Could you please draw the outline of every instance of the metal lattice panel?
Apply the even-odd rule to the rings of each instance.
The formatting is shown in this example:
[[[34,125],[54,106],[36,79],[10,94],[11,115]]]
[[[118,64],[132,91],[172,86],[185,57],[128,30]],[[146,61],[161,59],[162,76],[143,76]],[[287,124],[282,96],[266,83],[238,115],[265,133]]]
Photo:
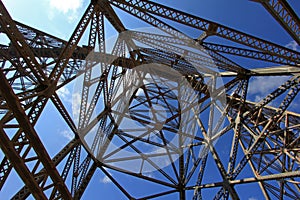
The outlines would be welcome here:
[[[115,186],[111,193],[119,191],[124,199],[218,199],[244,199],[243,186],[267,199],[300,199],[300,148],[300,114],[289,110],[299,102],[300,80],[299,71],[300,53],[278,44],[229,27],[155,2],[143,0],[91,0],[68,41],[13,20],[4,5],[0,2],[0,32],[8,37],[10,44],[0,44],[0,115],[1,119],[0,142],[3,158],[0,164],[0,190],[4,191],[8,180],[17,174],[24,184],[11,198],[16,199],[79,199],[88,193],[93,186],[92,180],[100,173]],[[55,109],[57,117],[72,133],[72,139],[54,155],[42,140],[43,135],[37,126],[39,120],[48,114],[50,105]],[[299,17],[286,0],[263,1],[255,0],[264,6],[295,41],[299,44]],[[260,100],[255,101],[249,92],[256,79],[276,76],[280,82],[276,88]],[[129,30],[122,19],[125,14],[144,24],[148,24],[151,28]],[[72,113],[58,92],[69,85],[73,85]],[[111,26],[118,33],[113,40],[106,33],[106,26]],[[260,65],[249,67],[239,63],[242,58]],[[186,29],[192,29],[200,33],[199,38],[192,38]],[[266,63],[272,63],[273,67],[259,67]],[[101,195],[102,187],[98,189],[97,195]],[[209,38],[222,38],[214,41]]]

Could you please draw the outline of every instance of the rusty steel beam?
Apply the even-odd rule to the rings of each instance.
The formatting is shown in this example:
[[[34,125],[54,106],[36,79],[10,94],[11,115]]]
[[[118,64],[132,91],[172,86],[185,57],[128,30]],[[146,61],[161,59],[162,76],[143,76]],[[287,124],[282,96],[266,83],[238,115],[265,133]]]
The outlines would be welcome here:
[[[153,14],[161,17],[175,21],[191,27],[196,28],[208,32],[212,35],[216,35],[232,41],[266,52],[268,52],[271,54],[297,62],[299,62],[300,58],[300,54],[298,52],[281,46],[259,38],[233,29],[228,27],[205,19],[171,8],[151,1],[141,0],[130,1],[128,0],[109,0],[112,4],[124,10],[128,10],[128,6],[132,6],[140,11]],[[145,19],[149,21],[149,18]]]
[[[71,37],[68,42],[63,51],[60,55],[57,62],[50,75],[49,78],[57,83],[65,68],[70,58],[78,44],[80,39],[84,32],[87,27],[87,26],[91,19],[91,17],[95,11],[94,8],[94,4],[90,3],[83,16],[77,26]]]
[[[69,153],[71,151],[81,142],[77,139],[74,139],[68,143],[61,151],[57,153],[57,155],[52,158],[53,163],[57,166]],[[13,200],[26,199],[30,194],[30,190],[27,184],[17,192],[12,198]],[[49,175],[47,174],[45,169],[41,169],[36,175],[35,173],[35,177],[34,177],[37,182],[40,183],[48,177]]]
[[[5,155],[0,167],[0,189],[14,167],[25,185],[12,199],[26,199],[31,193],[36,200],[48,198],[81,199],[98,167],[128,199],[145,199],[162,197],[176,192],[180,199],[187,199],[186,190],[194,190],[193,200],[205,199],[204,188],[219,187],[217,191],[209,195],[215,199],[244,198],[235,185],[257,183],[265,198],[299,198],[299,174],[297,170],[300,162],[299,151],[300,138],[297,133],[300,129],[300,115],[286,110],[295,101],[300,90],[299,81],[299,63],[300,53],[277,44],[202,18],[151,1],[141,0],[91,0],[91,1],[68,42],[28,26],[12,20],[1,2],[0,32],[7,34],[11,45],[0,45],[1,74],[0,79],[0,108],[8,112],[1,113],[0,145]],[[137,65],[159,63],[178,71],[194,89],[199,98],[183,110],[169,102],[176,100],[176,96],[160,87],[160,83],[156,81],[156,87],[147,88],[148,83],[141,87],[144,97],[136,92],[128,98],[129,104],[134,101],[146,108],[134,110],[130,114],[130,119],[146,126],[152,122],[147,113],[147,108],[162,98],[169,115],[165,122],[167,127],[155,134],[161,141],[152,140],[150,136],[155,131],[150,128],[138,136],[134,135],[134,128],[127,132],[119,129],[114,115],[122,113],[113,109],[117,102],[113,98],[126,75]],[[51,160],[34,127],[49,98],[50,98],[64,121],[74,133],[74,139]],[[127,41],[119,37],[111,54],[107,53],[105,46],[104,22],[110,23],[117,32],[122,33],[128,31],[124,19],[119,16],[119,9],[163,31],[165,35],[134,31],[128,32],[132,38]],[[84,75],[79,124],[75,124],[68,110],[55,92],[75,79],[77,75]],[[299,18],[285,0],[267,0],[263,3],[287,31],[299,44]],[[177,124],[172,120],[178,120],[187,110],[193,110],[198,130],[191,144],[183,144],[180,138],[176,151],[169,144],[169,140],[164,134],[164,130],[176,135]],[[255,79],[249,79],[256,76],[294,76],[257,103],[248,101],[247,91]],[[127,183],[120,183],[112,170],[126,175],[169,188],[137,198],[129,189]],[[130,171],[113,164],[128,161],[140,159],[156,170],[161,177],[148,177],[140,166],[139,172]],[[259,61],[277,63],[283,65],[267,68],[245,67],[240,65],[237,56]],[[223,159],[214,142],[225,134],[231,138],[228,158]],[[177,161],[170,164],[168,170],[161,168],[151,159],[165,154],[171,159],[174,154],[182,154]],[[213,162],[220,179],[210,183],[202,183],[207,171],[208,162]],[[175,27],[178,23],[202,32],[196,40],[192,38],[182,29]],[[231,41],[231,45],[223,43],[213,43],[204,41],[211,36],[217,36]],[[157,148],[163,148],[167,153],[143,153],[144,147],[153,145]],[[97,42],[101,52],[94,52],[91,64],[84,61]],[[85,148],[88,142],[83,140],[94,128],[96,133],[90,148]],[[135,155],[119,158],[115,156],[123,149],[129,148]],[[122,143],[117,149],[106,152],[114,138]],[[89,28],[87,45],[79,46],[79,41]],[[95,66],[100,64],[104,72],[95,77],[92,72]],[[282,100],[282,95],[286,95],[278,108],[267,106],[273,101]],[[212,88],[207,84],[221,79],[225,82],[224,86],[216,85]],[[200,48],[205,54],[188,51],[189,45]],[[217,120],[216,127],[212,128],[216,109],[222,114]],[[226,101],[223,106],[216,100],[210,98],[223,96]],[[246,172],[249,178],[236,179],[242,172]],[[197,104],[202,105],[199,113],[192,108]],[[7,136],[9,129],[15,131],[10,140]],[[27,164],[34,160],[35,166],[31,169]],[[218,129],[216,135],[210,137],[211,131]],[[195,155],[203,146],[203,151],[199,157]],[[100,111],[96,110],[98,103],[103,104]],[[245,171],[247,165],[253,171]],[[31,150],[37,155],[28,155]],[[141,45],[136,47],[135,40]],[[228,59],[225,55],[234,55]],[[162,73],[162,78],[169,78]],[[51,178],[50,185],[46,182]]]
[[[270,54],[267,52],[258,51],[242,48],[231,46],[213,43],[205,42],[203,42],[202,45],[207,48],[207,49],[216,51],[222,53],[244,57],[254,59],[265,61],[282,64],[285,65],[293,65],[297,66],[297,65],[299,62],[292,61],[292,60],[279,57],[275,56],[277,55]]]
[[[36,181],[34,177],[27,167],[24,161],[16,151],[14,146],[3,129],[3,127],[1,127],[0,132],[0,145],[2,150],[10,161],[16,171],[23,181],[28,187],[33,196],[37,199],[47,199],[41,188]]]
[[[23,36],[19,31],[16,25],[9,14],[2,2],[0,2],[0,13],[1,13],[0,17],[0,21],[1,27],[9,38],[12,43],[17,50],[18,52],[23,58],[28,66],[31,70],[31,71],[39,81],[41,85],[42,84],[47,84],[47,79],[45,75],[37,61],[32,51],[29,46],[26,42]]]
[[[256,182],[260,182],[273,180],[277,180],[289,178],[298,177],[300,176],[300,172],[298,171],[295,171],[291,172],[286,172],[278,174],[272,175],[259,176],[251,178],[247,178],[235,180],[231,180],[230,179],[229,184],[234,185],[244,184]],[[217,182],[215,183],[209,183],[198,186],[196,186],[188,187],[187,190],[202,189],[207,188],[220,187],[224,185],[224,182]]]
[[[60,192],[63,198],[68,199],[72,199],[68,189],[55,168],[55,166],[51,160],[38,135],[31,124],[17,97],[14,93],[6,78],[1,68],[0,73],[0,80],[1,84],[0,88],[2,95],[5,99],[10,109],[13,111],[14,115],[23,131],[24,131],[36,153],[43,164],[47,172],[50,176],[54,183],[56,187]],[[12,145],[11,140],[9,143]]]
[[[298,16],[286,0],[250,0],[253,1],[258,2],[262,4],[265,8],[279,23],[291,36],[300,46],[300,20]]]

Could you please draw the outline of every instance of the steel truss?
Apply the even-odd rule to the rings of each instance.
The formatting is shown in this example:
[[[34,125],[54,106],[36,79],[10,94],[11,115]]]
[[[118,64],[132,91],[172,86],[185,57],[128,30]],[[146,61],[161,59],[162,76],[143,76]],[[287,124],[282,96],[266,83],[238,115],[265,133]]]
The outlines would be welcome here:
[[[14,170],[24,182],[24,186],[11,199],[24,199],[31,197],[38,199],[80,199],[88,187],[91,180],[97,171],[101,171],[124,195],[124,199],[136,199],[173,198],[176,193],[178,199],[243,199],[243,195],[239,190],[240,186],[256,183],[252,193],[259,192],[267,199],[300,199],[300,114],[288,111],[289,106],[298,101],[297,95],[300,89],[300,78],[299,73],[300,53],[277,44],[225,26],[151,1],[141,0],[92,0],[75,29],[70,39],[66,41],[13,20],[2,3],[0,3],[0,32],[6,34],[10,41],[9,45],[0,44],[0,114],[1,118],[0,146],[4,156],[0,164],[0,191]],[[46,106],[51,101],[66,124],[74,134],[74,138],[51,159],[35,127]],[[160,73],[160,80],[152,76],[153,83],[142,82],[138,88],[132,89],[136,77],[132,71],[141,65],[163,64],[169,71],[174,70],[191,87],[196,98],[176,84],[170,88],[164,87],[164,82],[169,80],[165,70]],[[299,45],[300,22],[297,15],[285,0],[262,1],[256,0],[262,4]],[[258,76],[275,76],[287,76],[287,81],[261,100],[257,102],[250,101],[248,93],[251,82]],[[80,75],[83,81],[80,93],[79,118],[72,117],[58,93],[57,90],[75,81]],[[118,15],[117,9],[122,10],[138,19],[163,32],[165,34],[128,30]],[[105,18],[120,34],[110,52],[106,49]],[[270,68],[251,68],[238,64],[240,58],[283,65]],[[135,193],[130,186],[119,180],[123,177],[137,181],[145,191],[143,195]],[[175,28],[171,24],[179,24],[192,28],[202,34],[198,38],[190,38],[185,32]],[[134,170],[123,166],[119,163],[132,161],[141,159],[141,166]],[[231,41],[231,45],[205,41],[213,35]],[[134,121],[139,127],[122,128],[120,121],[126,118]],[[153,158],[166,155],[165,160],[170,161],[169,165],[161,167]],[[127,149],[132,152],[131,156],[114,157],[123,149]],[[120,87],[125,91],[132,91],[131,95],[118,98]],[[148,145],[163,151],[148,153],[143,152]],[[85,46],[80,46],[79,42],[87,31],[89,40],[84,42]],[[94,130],[96,130],[90,144],[84,138]],[[183,94],[188,100],[179,105],[178,94]],[[118,149],[108,151],[114,140],[120,145]],[[156,191],[147,192],[147,184],[158,186]],[[128,112],[122,116],[122,106],[128,103]],[[154,170],[150,173],[143,171],[146,164]],[[94,76],[95,66],[100,66],[99,76]],[[178,137],[177,146],[171,143],[172,137]],[[157,124],[157,120],[166,117],[165,124]],[[201,52],[188,50],[190,46],[199,48]],[[121,37],[124,32],[130,33],[130,39]],[[153,113],[153,104],[160,104],[159,108]],[[100,111],[96,111],[98,105],[102,105]],[[90,52],[97,48],[91,58]],[[162,126],[159,131],[155,130],[158,125]],[[148,130],[140,133],[141,127]],[[224,81],[222,85],[216,83],[220,80]],[[140,73],[145,79],[149,77]],[[223,95],[225,102],[220,100]],[[185,126],[180,128],[183,121]],[[190,125],[191,129],[184,128]]]

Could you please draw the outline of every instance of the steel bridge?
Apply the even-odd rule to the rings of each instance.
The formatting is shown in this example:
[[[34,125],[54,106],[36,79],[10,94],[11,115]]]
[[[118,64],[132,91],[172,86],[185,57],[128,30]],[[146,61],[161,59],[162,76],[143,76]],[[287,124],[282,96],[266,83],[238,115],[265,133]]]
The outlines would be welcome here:
[[[240,189],[244,185],[255,193],[259,193],[266,199],[300,199],[300,114],[290,111],[291,105],[299,103],[300,79],[300,52],[272,42],[232,28],[152,1],[142,0],[91,0],[68,41],[13,20],[2,2],[0,2],[0,31],[9,38],[9,44],[0,44],[0,146],[4,156],[0,164],[0,190],[5,191],[5,185],[15,172],[25,185],[10,198],[15,199],[79,199],[89,192],[90,182],[97,171],[103,173],[122,194],[124,199],[241,199],[245,199]],[[46,115],[48,103],[54,105],[61,119],[73,134],[73,139],[54,156],[50,156],[49,152],[40,137],[42,133],[35,128],[41,115]],[[300,44],[300,19],[286,0],[255,0],[254,4],[259,4],[272,16],[295,43]],[[249,93],[249,87],[257,77],[276,77],[285,76],[286,80],[262,99],[255,102]],[[76,115],[72,114],[58,93],[59,89],[74,83],[78,84],[79,101]],[[119,15],[120,10],[153,28],[145,31],[141,29],[130,30]],[[108,50],[106,26],[112,26],[118,33],[111,50]],[[238,64],[241,59],[248,59],[262,65],[249,67]],[[199,33],[199,38],[192,38],[183,26]],[[272,63],[273,67],[260,67],[265,63]],[[209,38],[222,38],[217,43]],[[96,197],[101,196],[101,186]]]

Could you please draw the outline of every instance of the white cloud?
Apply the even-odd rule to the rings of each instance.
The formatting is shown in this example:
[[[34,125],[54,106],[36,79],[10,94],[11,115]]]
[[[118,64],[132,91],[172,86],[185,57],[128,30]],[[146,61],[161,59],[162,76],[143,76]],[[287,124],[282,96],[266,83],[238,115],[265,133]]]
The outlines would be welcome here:
[[[72,96],[72,109],[73,117],[76,123],[77,122],[78,122],[80,112],[81,100],[81,93],[80,95],[77,91],[76,93],[73,93]]]
[[[250,197],[250,198],[247,199],[249,200],[258,200],[258,199],[254,197]]]
[[[142,174],[150,178],[154,178],[154,174],[149,172],[144,174]]]
[[[57,13],[58,12],[62,13],[67,16],[68,21],[71,22],[72,22],[78,18],[78,10],[82,7],[83,1],[84,0],[48,0],[49,6],[50,8],[48,14],[49,19],[53,19]]]
[[[67,130],[62,131],[60,133],[61,135],[69,140],[72,140],[74,138],[74,134],[71,132]]]
[[[109,178],[108,176],[104,176],[100,181],[100,182],[105,184],[112,183],[112,182]]]
[[[60,88],[57,92],[58,95],[63,101],[71,103],[71,93],[67,87],[64,87]]]
[[[260,96],[269,94],[271,92],[277,88],[284,83],[287,79],[287,77],[281,76],[270,76],[268,77],[256,77],[254,78],[250,81],[249,94],[258,94],[254,97],[257,99],[261,97]]]
[[[264,77],[255,77],[252,79],[251,80],[249,86],[248,93],[250,96],[250,100],[255,101],[253,102],[258,102],[264,98],[269,94],[272,92],[285,82],[288,78],[289,77],[279,76],[269,76]],[[273,101],[268,105],[273,106],[275,106]]]
[[[296,51],[298,50],[299,46],[296,41],[292,41],[285,46],[288,48],[290,48]]]
[[[75,11],[79,8],[80,8],[83,2],[82,0],[63,0],[65,1],[57,0],[50,0],[49,2],[50,6],[66,14],[67,12],[71,11]]]
[[[255,96],[255,102],[258,102],[262,100],[264,98],[262,96],[256,95]]]
[[[100,182],[106,184],[112,183],[112,181],[108,176],[104,174],[103,178],[100,179]],[[112,176],[111,171],[112,170],[106,169],[108,174],[111,176]]]

